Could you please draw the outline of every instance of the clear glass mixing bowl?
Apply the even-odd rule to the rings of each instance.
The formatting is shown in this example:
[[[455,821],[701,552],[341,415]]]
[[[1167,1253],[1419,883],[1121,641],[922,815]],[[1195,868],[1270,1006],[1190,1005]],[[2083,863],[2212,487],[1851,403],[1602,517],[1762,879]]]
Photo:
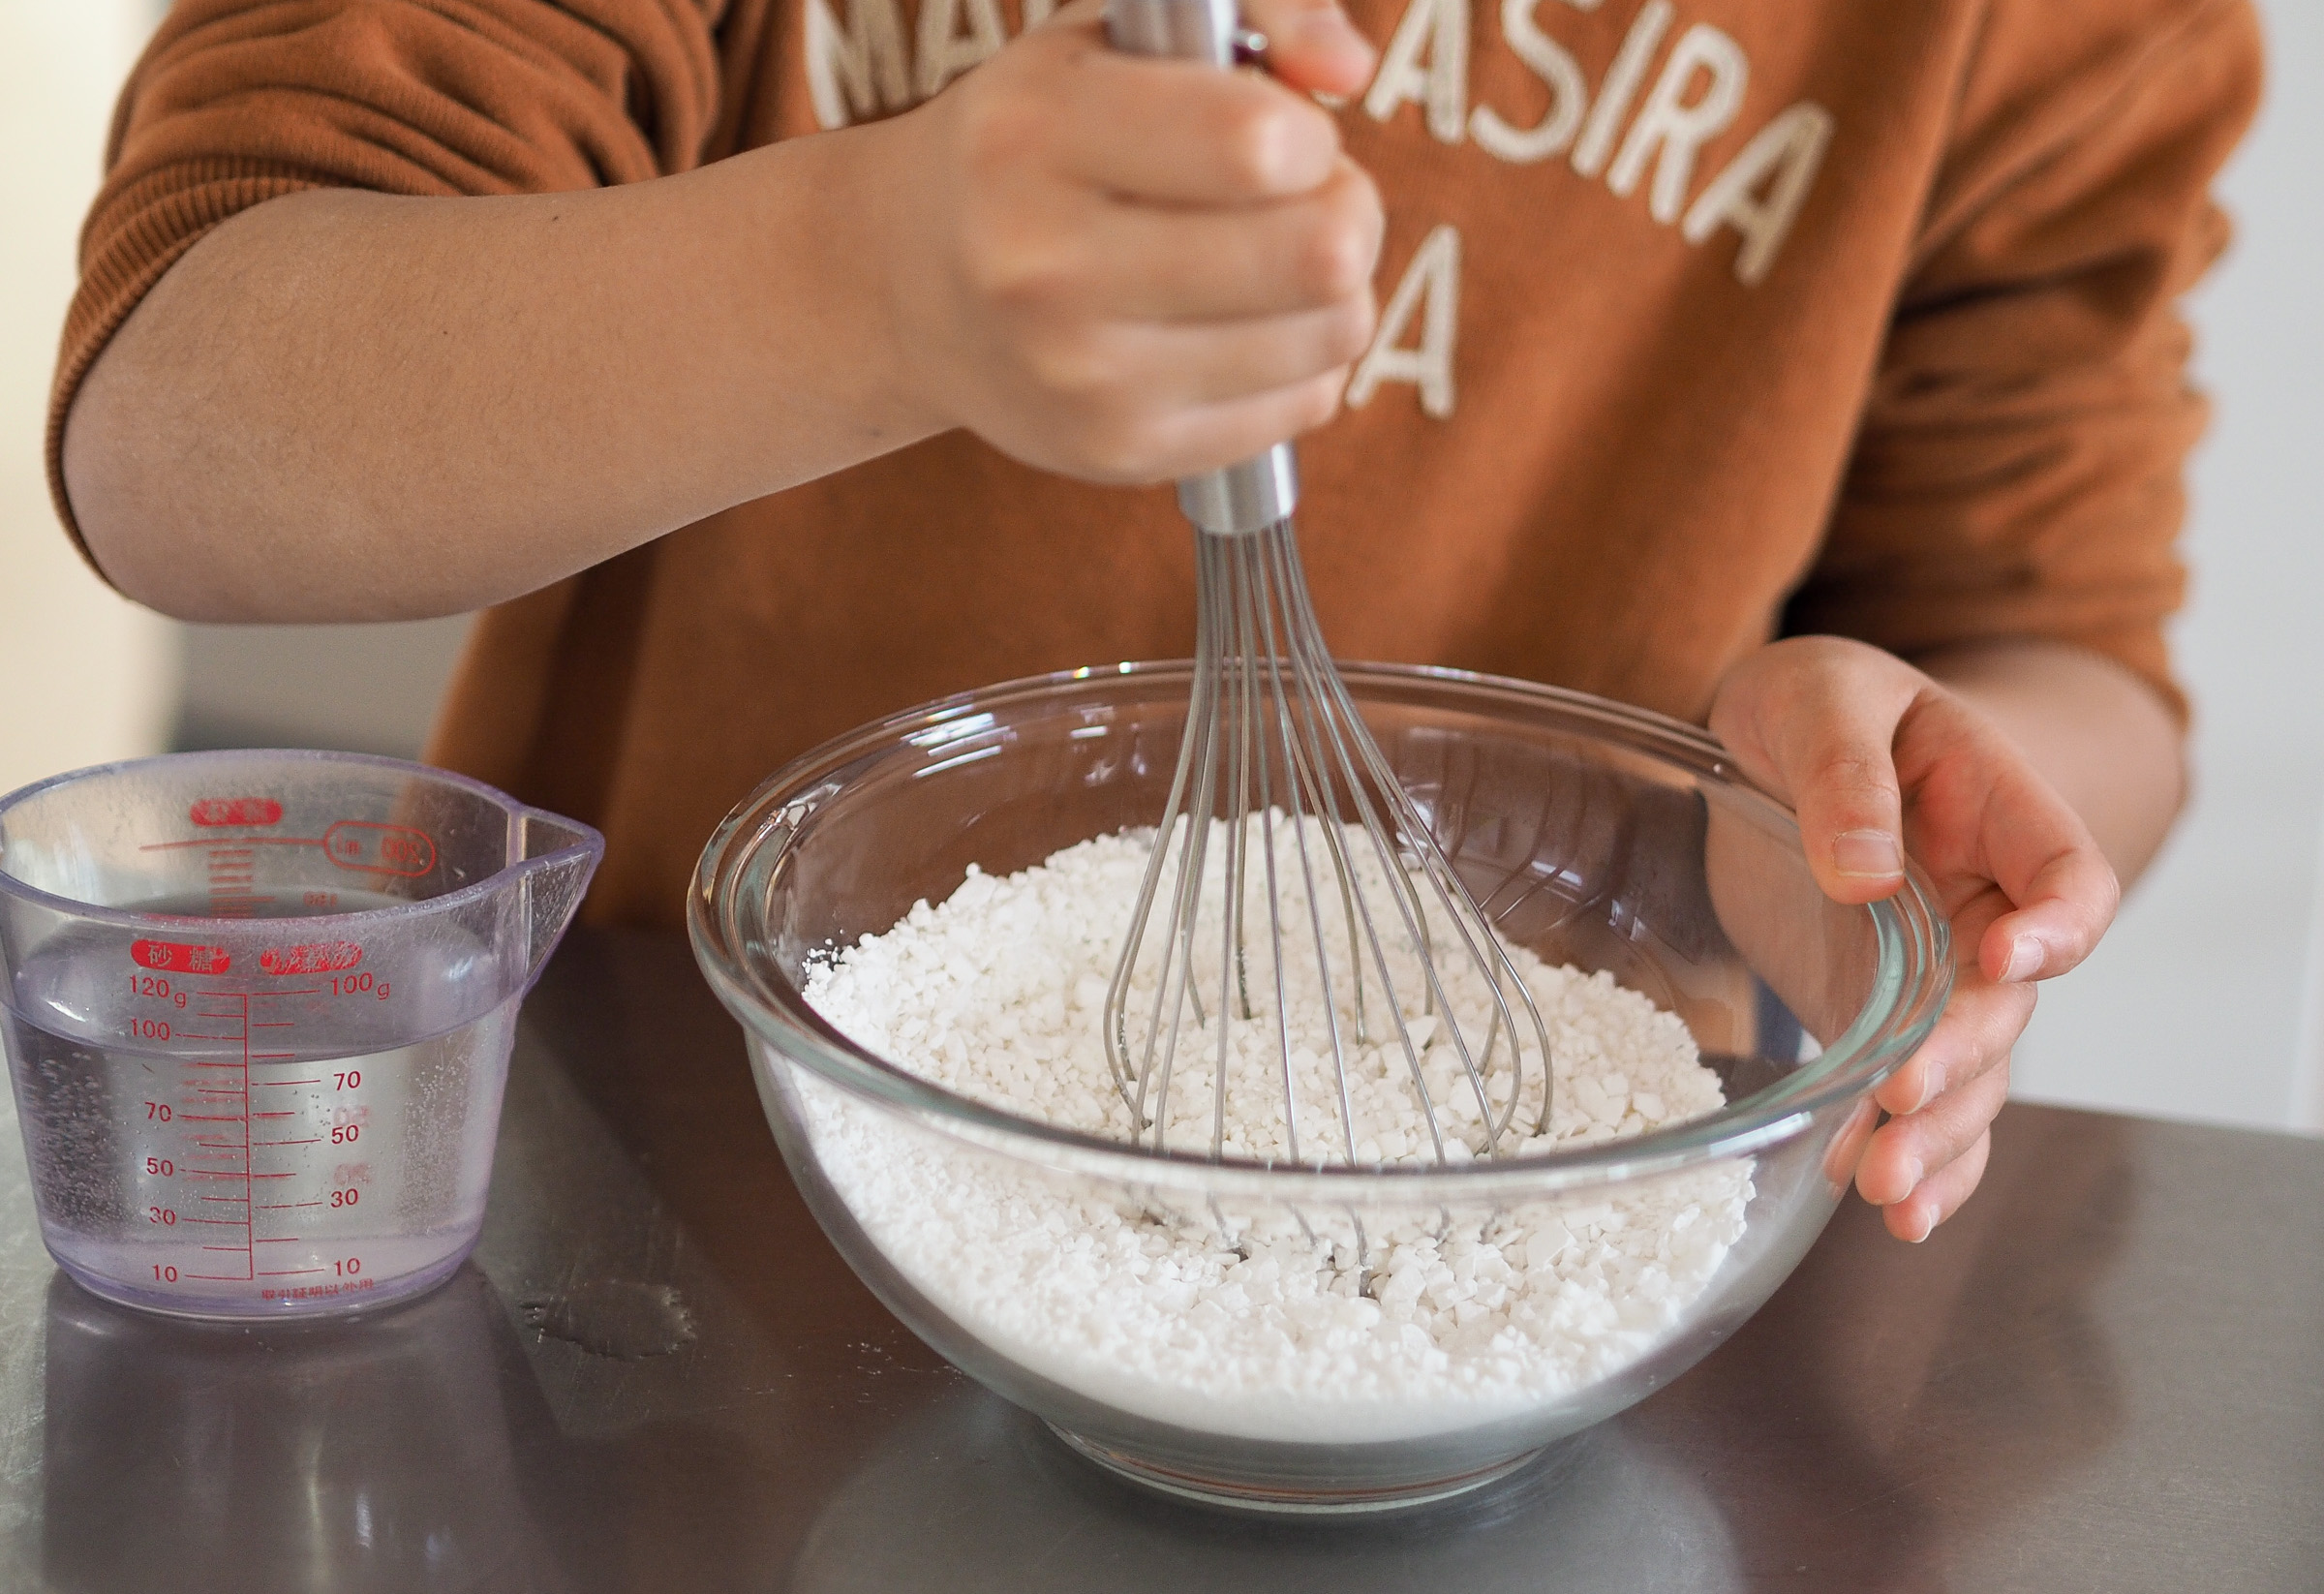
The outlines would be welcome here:
[[[1019,1118],[936,1088],[850,1042],[802,996],[812,963],[955,891],[971,863],[999,875],[1094,836],[1154,823],[1168,790],[1188,697],[1188,664],[1112,666],[997,686],[910,711],[832,742],[780,771],[728,817],[704,850],[688,910],[694,950],[718,996],[744,1025],[764,1108],[794,1177],[831,1239],[879,1298],[942,1355],[1105,1465],[1158,1488],[1246,1508],[1304,1512],[1376,1509],[1441,1497],[1499,1477],[1548,1444],[1625,1408],[1696,1363],[1743,1322],[1791,1271],[1832,1212],[1876,1116],[1868,1094],[1928,1032],[1950,989],[1947,933],[1922,879],[1870,908],[1833,905],[1814,884],[1791,814],[1731,769],[1718,746],[1695,727],[1581,694],[1449,671],[1351,665],[1345,675],[1388,758],[1504,935],[1553,963],[1605,971],[1684,1020],[1729,1103],[1709,1117],[1552,1154],[1423,1168],[1273,1168],[1147,1151]],[[991,1290],[965,1289],[982,1260],[933,1247],[913,1215],[981,1204],[1028,1244],[1062,1214],[1104,1207],[1146,1221],[1332,1235],[1427,1223],[1449,1237],[1497,1223],[1564,1238],[1602,1233],[1642,1199],[1676,1190],[1748,1200],[1739,1236],[1694,1258],[1696,1284],[1619,1299],[1605,1352],[1517,1396],[1499,1387],[1422,1401],[1329,1399],[1134,1365],[1094,1336],[1045,1334],[1038,1310],[995,1309]]]

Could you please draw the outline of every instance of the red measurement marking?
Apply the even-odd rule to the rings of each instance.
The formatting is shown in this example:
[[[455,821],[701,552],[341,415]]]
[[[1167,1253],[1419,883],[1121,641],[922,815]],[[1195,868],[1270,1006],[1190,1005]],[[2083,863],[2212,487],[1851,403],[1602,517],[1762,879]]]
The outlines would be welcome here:
[[[245,1201],[240,1197],[225,1197],[203,1196],[197,1199],[207,1202],[236,1204]]]
[[[303,1079],[301,1080],[276,1081],[271,1082],[263,1081],[253,1082],[252,1088],[283,1088],[320,1084],[320,1079]]]
[[[413,877],[423,876],[435,868],[438,847],[427,833],[411,827],[355,820],[340,820],[326,828],[321,843],[332,864],[352,871]]]
[[[325,1205],[321,1200],[308,1202],[286,1204],[261,1204],[260,1210],[275,1211],[319,1207]]]
[[[321,1273],[327,1271],[317,1267],[317,1269],[273,1271],[260,1271],[259,1276],[295,1276]]]
[[[290,1173],[261,1174],[254,1174],[248,1177],[255,1179],[286,1179],[293,1177]]]
[[[241,1115],[179,1115],[183,1121],[243,1121]]]
[[[321,838],[266,838],[246,837],[232,839],[230,846],[215,841],[200,839],[140,844],[140,850],[171,850],[198,847],[224,853],[263,845],[314,846],[320,844]]]
[[[294,1111],[257,1112],[251,1116],[257,1119],[276,1119],[300,1116]]]
[[[205,1245],[200,1247],[206,1251],[229,1251],[245,1249],[245,1247],[214,1245]]]
[[[184,1171],[191,1177],[226,1178],[239,1180],[244,1177],[242,1170],[208,1170],[188,1168]],[[224,1199],[240,1200],[244,1198],[219,1198]]]
[[[258,1240],[255,1243],[292,1243],[300,1241],[301,1237],[283,1237]]]
[[[254,1021],[250,1027],[295,1027],[295,1021]]]
[[[306,1139],[292,1140],[274,1140],[260,1142],[252,1142],[256,1146],[276,1146],[317,1144],[321,1143],[320,1137]]]
[[[214,1275],[187,1273],[186,1278],[196,1280],[222,1281],[233,1281],[238,1282],[247,1281],[247,1275]]]
[[[260,954],[260,966],[266,973],[278,976],[305,973],[336,972],[356,967],[364,958],[364,948],[358,943],[338,940],[312,942],[267,949]]]
[[[283,812],[281,802],[265,797],[200,798],[191,805],[188,816],[192,823],[205,827],[235,826],[270,826],[281,822]]]
[[[229,950],[220,946],[147,939],[134,941],[130,950],[134,962],[144,967],[170,971],[202,974],[224,973],[232,966]]]

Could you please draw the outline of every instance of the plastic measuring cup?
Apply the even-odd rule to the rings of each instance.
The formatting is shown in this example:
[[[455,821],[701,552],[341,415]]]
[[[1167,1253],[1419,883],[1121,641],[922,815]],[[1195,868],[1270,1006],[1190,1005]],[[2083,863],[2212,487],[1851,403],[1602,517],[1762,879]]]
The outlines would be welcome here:
[[[412,1295],[451,1274],[479,1232],[517,1007],[569,920],[603,848],[598,833],[459,777],[392,759],[321,752],[240,751],[162,756],[65,774],[0,798],[0,1018],[45,1243],[61,1267],[89,1290],[128,1304],[208,1318],[336,1312]]]

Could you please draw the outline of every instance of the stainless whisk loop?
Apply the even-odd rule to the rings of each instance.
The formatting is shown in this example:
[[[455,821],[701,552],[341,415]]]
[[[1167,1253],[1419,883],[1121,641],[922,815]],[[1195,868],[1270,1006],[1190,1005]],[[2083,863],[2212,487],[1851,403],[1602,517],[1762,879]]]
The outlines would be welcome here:
[[[1224,1153],[1230,1088],[1254,1082],[1236,1076],[1236,1027],[1267,1021],[1289,1156],[1306,1162],[1320,1150],[1313,1124],[1302,1124],[1293,1037],[1284,1024],[1294,970],[1313,971],[1329,1048],[1330,1155],[1354,1162],[1359,1143],[1349,1062],[1375,1047],[1402,1055],[1436,1158],[1446,1160],[1445,1138],[1422,1061],[1427,1044],[1452,1046],[1492,1149],[1498,1150],[1525,1105],[1528,1044],[1544,1070],[1533,1133],[1546,1124],[1550,1099],[1547,1030],[1512,962],[1368,734],[1321,640],[1288,520],[1249,534],[1197,533],[1198,632],[1192,699],[1173,783],[1106,1003],[1104,1025],[1115,1074],[1139,1140],[1167,1148],[1172,1091],[1189,1025],[1208,1042],[1211,1155]],[[1472,960],[1490,1000],[1480,1045],[1454,1011],[1437,962],[1451,952]],[[1151,1001],[1134,1034],[1129,1010],[1141,959],[1150,945],[1159,959]],[[1377,1035],[1361,1023],[1376,991],[1389,1017]],[[1413,954],[1403,1000],[1390,950]],[[1434,1035],[1416,1039],[1412,1021],[1422,1012],[1438,1017]],[[1364,888],[1366,854],[1392,910]],[[1154,910],[1166,904],[1167,922],[1152,935]],[[1346,932],[1336,946],[1330,917]]]
[[[1312,969],[1321,995],[1339,1157],[1352,1164],[1360,1152],[1349,1060],[1386,1048],[1387,1033],[1374,1034],[1369,994],[1376,991],[1407,1067],[1437,1161],[1450,1159],[1421,1054],[1442,1040],[1451,1044],[1477,1105],[1487,1151],[1497,1153],[1523,1105],[1528,1033],[1544,1073],[1535,1132],[1548,1125],[1553,1085],[1547,1028],[1499,937],[1453,870],[1371,736],[1329,655],[1304,579],[1290,517],[1298,497],[1296,462],[1287,444],[1252,460],[1178,482],[1179,505],[1195,527],[1198,629],[1190,706],[1173,782],[1103,1013],[1108,1055],[1137,1140],[1167,1149],[1171,1090],[1186,1023],[1210,1033],[1212,1157],[1224,1155],[1236,1027],[1267,1017],[1253,997],[1247,889],[1255,826],[1263,881],[1274,1048],[1289,1158],[1302,1163],[1297,1057],[1288,1024],[1292,968]],[[1238,38],[1235,0],[1108,0],[1108,32],[1116,48],[1233,66]],[[1483,976],[1492,1009],[1482,1046],[1473,1046],[1439,976],[1437,939],[1442,933]],[[1133,1045],[1129,1008],[1168,872],[1167,925],[1151,943],[1160,960],[1141,1035]],[[1305,910],[1287,946],[1280,835],[1287,830]],[[1391,964],[1391,945],[1412,953],[1419,972],[1418,1011],[1408,1013]],[[1355,837],[1361,836],[1395,911],[1377,910],[1365,891]],[[1344,957],[1334,956],[1326,920],[1332,896],[1345,933]],[[1218,917],[1215,961],[1197,932],[1206,909]],[[1496,1100],[1494,1057],[1507,1034],[1507,1092]],[[1220,850],[1218,894],[1205,892],[1214,830]],[[1206,1010],[1202,966],[1215,967],[1216,987]],[[1436,1022],[1419,1041],[1413,1028],[1422,1015]]]

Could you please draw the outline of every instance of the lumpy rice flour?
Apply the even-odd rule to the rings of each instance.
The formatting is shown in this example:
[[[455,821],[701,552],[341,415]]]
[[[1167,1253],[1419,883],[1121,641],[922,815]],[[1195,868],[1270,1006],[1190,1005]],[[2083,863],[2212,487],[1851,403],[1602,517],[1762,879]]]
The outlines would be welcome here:
[[[1746,1160],[1603,1191],[1464,1212],[1433,1206],[1355,1217],[1347,1211],[1188,1202],[1042,1174],[908,1127],[801,1071],[796,1075],[820,1169],[873,1242],[930,1302],[1006,1357],[1090,1398],[1187,1428],[1279,1441],[1364,1442],[1448,1431],[1568,1398],[1637,1361],[1665,1338],[1740,1238],[1753,1184]],[[1007,878],[972,871],[952,896],[817,966],[806,989],[810,1002],[857,1043],[944,1088],[1024,1117],[1127,1141],[1131,1118],[1108,1060],[1100,1013],[1153,838],[1136,832],[1086,841]],[[1288,1122],[1273,1017],[1230,1026],[1226,1155],[1244,1160],[1330,1160],[1391,1165],[1436,1162],[1400,1042],[1351,1056],[1351,1122],[1341,1125],[1319,979],[1287,954],[1286,1026],[1293,1037],[1297,1125]],[[1710,1112],[1725,1099],[1682,1023],[1633,991],[1511,948],[1550,1033],[1557,1086],[1547,1131],[1502,1145],[1505,1156],[1602,1141]],[[1212,1144],[1216,1030],[1186,1022],[1161,1127],[1170,1148],[1205,1153]],[[1413,1021],[1449,1161],[1484,1152],[1483,1113],[1439,1026]],[[1473,1042],[1485,1032],[1486,982],[1466,960],[1439,957],[1450,1007]],[[1307,926],[1287,822],[1275,824],[1288,922]],[[1155,998],[1159,958],[1143,958],[1129,1011],[1134,1044]],[[1531,1052],[1520,1127],[1537,1127],[1541,1070]],[[1272,1004],[1272,970],[1254,953],[1253,998]],[[1199,927],[1214,926],[1222,890],[1214,868]],[[1217,1024],[1214,974],[1203,1009]]]

